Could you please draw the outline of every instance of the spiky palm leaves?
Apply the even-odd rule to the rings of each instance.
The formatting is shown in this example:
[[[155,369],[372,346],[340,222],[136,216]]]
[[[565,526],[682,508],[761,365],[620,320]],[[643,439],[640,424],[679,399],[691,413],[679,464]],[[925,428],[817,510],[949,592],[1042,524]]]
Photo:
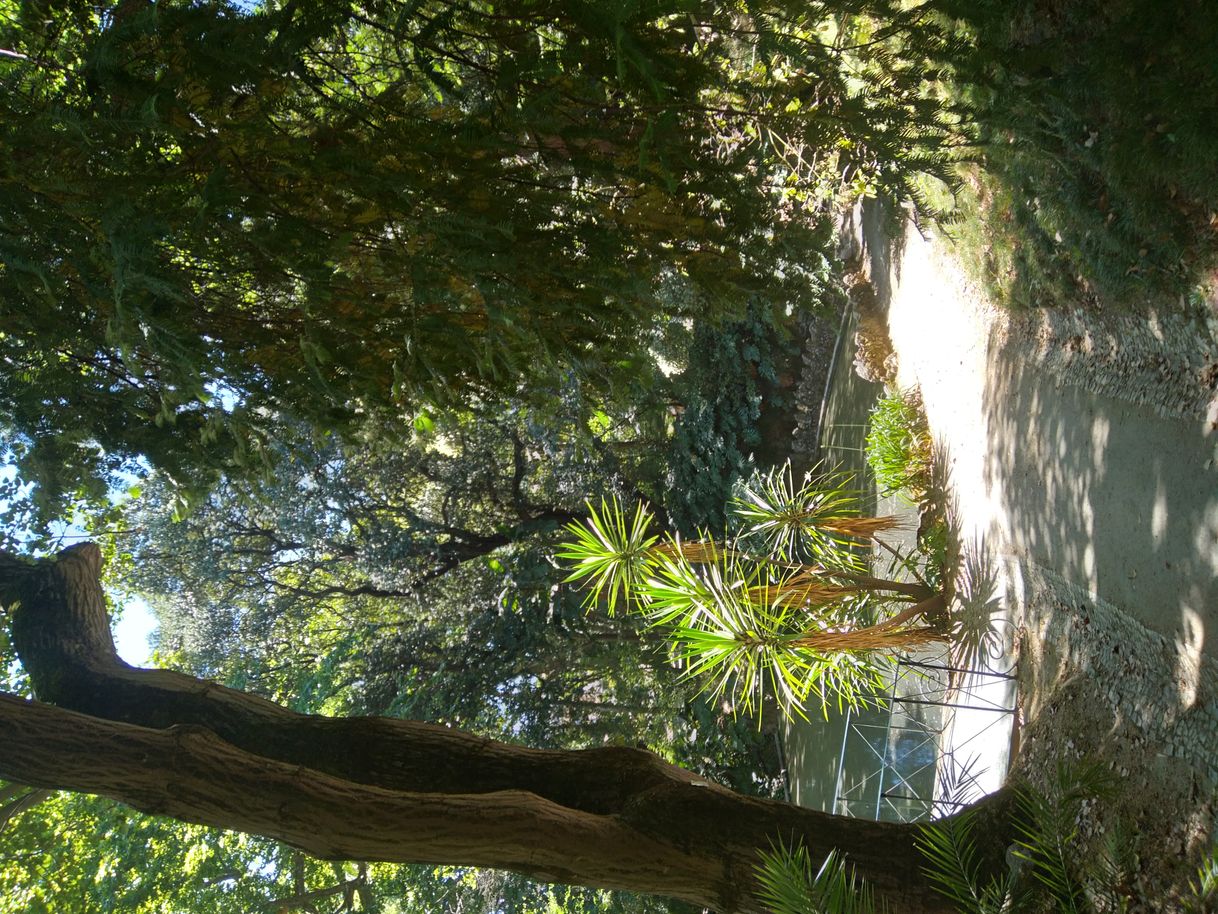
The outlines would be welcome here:
[[[575,564],[567,582],[582,581],[590,587],[588,605],[604,599],[610,616],[614,615],[619,597],[630,598],[639,588],[654,565],[660,549],[659,537],[649,533],[652,515],[642,504],[638,505],[632,519],[628,517],[620,501],[616,498],[611,501],[602,500],[599,513],[589,502],[589,518],[585,524],[572,524],[567,527],[575,538],[565,543],[557,556]]]
[[[692,561],[681,552],[661,560],[636,597],[636,607],[652,625],[665,629],[673,652],[689,676],[703,680],[715,695],[728,695],[747,712],[760,708],[765,693],[777,695],[783,708],[797,710],[813,699],[824,708],[831,702],[856,706],[868,702],[883,685],[884,667],[865,651],[819,647],[813,639],[833,630],[848,638],[851,612],[846,600],[848,589],[828,584],[817,603],[807,601],[807,584],[789,587],[789,573],[757,561],[737,549],[719,551],[717,561],[707,564]]]
[[[1109,834],[1106,843],[1081,854],[1077,823],[1087,802],[1111,796],[1114,784],[1109,771],[1094,762],[1083,764],[1062,763],[1044,792],[1021,784],[1016,790],[1014,857],[1021,863],[997,873],[983,863],[977,848],[979,823],[973,810],[925,826],[918,841],[928,877],[961,914],[1011,914],[1049,910],[1066,914],[1095,914],[1128,910],[1124,889],[1134,865],[1131,842],[1119,832]]]
[[[761,862],[757,869],[760,900],[775,914],[881,914],[889,909],[874,894],[870,887],[855,875],[852,869],[839,852],[833,851],[817,866],[804,846],[793,848],[780,846],[770,852],[761,854]]]
[[[868,576],[854,546],[895,525],[893,518],[859,518],[843,475],[829,473],[819,485],[796,490],[786,469],[743,489],[734,506],[746,529],[731,541],[662,539],[650,531],[651,516],[641,505],[630,514],[617,499],[591,507],[588,523],[569,527],[572,538],[558,554],[573,566],[568,580],[589,584],[589,606],[602,602],[613,613],[620,599],[667,635],[674,657],[716,695],[728,695],[746,711],[758,709],[765,693],[775,694],[786,711],[797,713],[812,699],[826,711],[829,704],[857,707],[874,700],[887,671],[886,654],[946,638],[944,626],[916,623],[942,615],[944,599],[925,585]],[[910,604],[887,620],[874,622],[877,604]]]
[[[803,485],[797,485],[788,462],[766,474],[759,474],[749,483],[740,487],[731,507],[734,515],[747,527],[750,537],[761,542],[770,555],[783,560],[828,563],[845,568],[862,568],[863,564],[854,547],[900,525],[897,518],[859,516],[858,493],[851,488],[851,475],[838,471],[822,472],[813,484],[806,480]]]
[[[1097,848],[1079,842],[1077,822],[1085,802],[1106,799],[1114,787],[1111,774],[1095,763],[1060,764],[1055,777],[1042,792],[1024,784],[1016,786],[1014,814],[1015,840],[1012,850],[1015,865],[986,858],[981,849],[988,837],[976,808],[922,826],[918,844],[926,874],[952,909],[961,914],[1111,914],[1131,910],[1129,891],[1137,867],[1132,839],[1119,829]],[[856,877],[838,854],[833,853],[817,868],[804,847],[790,849],[782,845],[762,856],[757,870],[758,896],[774,914],[872,914],[879,909],[868,885]],[[1216,848],[1203,864],[1180,902],[1186,914],[1210,914],[1218,897],[1218,852]]]

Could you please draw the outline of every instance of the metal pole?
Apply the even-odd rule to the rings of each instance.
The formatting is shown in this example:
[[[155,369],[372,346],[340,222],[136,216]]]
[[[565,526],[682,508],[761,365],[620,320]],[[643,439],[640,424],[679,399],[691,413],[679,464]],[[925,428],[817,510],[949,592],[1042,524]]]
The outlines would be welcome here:
[[[894,704],[898,702],[906,704],[912,704],[943,707],[955,709],[964,709],[986,711],[1004,714],[1015,714],[1015,708],[1009,709],[991,705],[987,706],[972,705],[946,701],[939,701],[926,699],[903,698],[894,700]]]
[[[852,718],[852,709],[847,707],[841,747],[839,754],[839,760],[834,794],[835,798],[835,804],[843,800],[842,791],[842,786],[844,778],[844,765],[848,735],[850,731]],[[844,811],[848,814],[848,803]]]

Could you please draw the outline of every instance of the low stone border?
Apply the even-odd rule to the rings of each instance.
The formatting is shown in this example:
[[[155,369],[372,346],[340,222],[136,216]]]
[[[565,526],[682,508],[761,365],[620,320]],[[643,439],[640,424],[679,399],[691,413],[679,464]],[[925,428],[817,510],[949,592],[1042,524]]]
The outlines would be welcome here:
[[[1218,424],[1218,319],[1180,313],[1114,316],[1077,309],[1073,311],[1047,310],[1012,314],[1009,341],[1020,347],[1028,360],[1063,384],[1080,386],[1089,391],[1147,407],[1162,417],[1204,420],[1214,430]]]
[[[1007,560],[1009,602],[1020,627],[1020,689],[1024,727],[1015,772],[1035,783],[1046,783],[1061,761],[1098,760],[1110,769],[1115,783],[1112,798],[1089,806],[1077,824],[1083,846],[1120,832],[1135,840],[1140,859],[1132,911],[1160,913],[1177,910],[1172,899],[1185,890],[1200,859],[1218,838],[1218,661],[1173,643],[1087,591],[1045,568],[1012,558]]]

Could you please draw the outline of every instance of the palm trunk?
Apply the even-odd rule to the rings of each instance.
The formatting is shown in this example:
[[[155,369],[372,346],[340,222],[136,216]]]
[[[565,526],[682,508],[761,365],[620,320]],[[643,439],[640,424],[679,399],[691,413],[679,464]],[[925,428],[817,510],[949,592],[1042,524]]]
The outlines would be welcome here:
[[[935,595],[934,591],[925,585],[915,582],[905,582],[842,571],[827,572],[825,576],[838,577],[850,582],[855,588],[862,590],[882,591],[899,594],[913,599],[917,601],[923,601]]]

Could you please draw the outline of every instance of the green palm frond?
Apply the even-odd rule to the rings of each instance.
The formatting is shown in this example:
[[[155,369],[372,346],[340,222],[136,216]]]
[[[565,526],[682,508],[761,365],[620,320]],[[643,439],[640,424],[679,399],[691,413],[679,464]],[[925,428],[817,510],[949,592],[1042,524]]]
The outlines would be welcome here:
[[[819,866],[814,866],[807,849],[802,846],[792,849],[780,845],[769,853],[763,852],[757,871],[760,899],[775,914],[881,914],[888,909],[875,896],[871,888],[857,876],[839,852],[832,851]]]
[[[1008,872],[1002,880],[985,876],[973,837],[977,817],[969,811],[922,826],[916,843],[925,860],[924,872],[933,885],[951,902],[960,914],[1005,914],[1014,895],[1013,875]]]
[[[1188,914],[1204,914],[1218,908],[1218,847],[1216,847],[1198,869],[1196,881],[1190,880],[1189,887],[1191,897],[1186,900],[1185,909]]]
[[[602,500],[599,508],[589,504],[589,520],[567,527],[571,537],[556,554],[571,569],[566,582],[580,582],[589,587],[588,606],[603,603],[612,616],[620,600],[666,636],[672,658],[684,668],[684,676],[701,680],[705,689],[747,713],[761,711],[764,696],[772,693],[787,716],[805,716],[805,707],[817,703],[826,718],[831,705],[840,710],[878,705],[890,671],[888,656],[910,639],[905,629],[871,633],[877,602],[919,600],[925,587],[870,577],[848,545],[888,525],[888,519],[858,517],[843,474],[825,474],[831,485],[795,490],[789,465],[769,475],[767,482],[736,505],[752,527],[734,540],[717,541],[702,530],[694,541],[651,534],[652,514],[641,504],[631,514],[618,499]],[[763,554],[755,538],[760,537],[779,553]],[[775,506],[787,515],[774,518]]]
[[[860,543],[874,539],[875,535],[896,525],[896,519],[860,516],[859,494],[853,487],[853,475],[839,471],[815,470],[798,486],[789,462],[766,473],[758,473],[737,488],[732,504],[732,512],[742,523],[747,536],[760,540],[771,554],[785,561],[812,562],[831,568],[861,569],[862,561],[856,548]]]
[[[654,572],[640,587],[642,607],[653,625],[665,629],[675,659],[683,666],[688,677],[701,679],[715,697],[728,697],[745,712],[760,711],[764,694],[773,693],[787,712],[803,716],[803,707],[815,698],[825,714],[830,704],[858,708],[875,702],[886,681],[887,664],[869,653],[820,652],[800,643],[813,630],[841,623],[848,614],[836,604],[813,606],[790,599],[789,577],[800,572],[748,561],[738,548],[723,549],[715,563],[691,563],[677,551],[659,561]]]
[[[689,625],[705,606],[710,606],[722,600],[723,576],[720,569],[721,564],[742,572],[748,567],[722,549],[714,553],[714,561],[705,561],[706,555],[691,559],[678,540],[657,549],[653,554],[656,561],[649,567],[650,574],[641,582],[643,595],[640,610],[652,627],[660,627]],[[736,577],[729,572],[729,579]]]
[[[887,654],[874,653],[838,652],[824,653],[804,650],[803,655],[808,665],[810,679],[808,693],[805,703],[818,702],[822,716],[827,719],[829,708],[833,707],[840,714],[848,708],[856,712],[869,708],[882,708],[887,706],[883,695],[889,684],[891,666]]]
[[[1131,840],[1124,833],[1110,833],[1103,847],[1089,847],[1085,855],[1080,853],[1076,832],[1083,801],[1111,794],[1112,776],[1101,765],[1062,764],[1053,781],[1043,793],[1024,784],[1017,789],[1014,853],[1025,866],[1005,868],[1001,875],[988,873],[980,860],[974,839],[979,823],[975,812],[966,812],[923,826],[916,842],[925,860],[924,874],[961,914],[1013,914],[1018,911],[1052,910],[1058,914],[1094,914],[1098,911],[1117,912],[1127,910],[1130,878],[1137,865]]]
[[[556,555],[560,559],[574,564],[565,582],[584,582],[590,589],[584,604],[590,608],[604,598],[609,615],[614,615],[619,597],[629,601],[635,594],[636,588],[657,561],[652,549],[660,537],[649,533],[653,514],[640,502],[631,518],[618,497],[610,500],[602,499],[599,511],[588,502],[589,518],[584,524],[569,524],[567,529],[573,538],[562,544]]]
[[[1049,894],[1061,914],[1082,914],[1090,909],[1084,869],[1075,850],[1078,821],[1084,801],[1111,793],[1112,781],[1110,773],[1098,764],[1081,766],[1061,764],[1051,788],[1044,793],[1025,788],[1019,790],[1015,854],[1030,865],[1033,876]]]
[[[1119,822],[1105,834],[1102,847],[1095,853],[1091,855],[1085,878],[1091,909],[1118,914],[1128,910],[1130,889],[1139,868],[1133,838],[1124,823]]]
[[[725,552],[716,563],[695,566],[679,556],[662,563],[658,574],[647,582],[652,623],[666,627],[675,658],[684,666],[686,676],[704,680],[706,689],[718,697],[729,694],[745,712],[760,709],[762,696],[772,688],[784,704],[800,705],[807,690],[807,670],[782,646],[797,633],[792,623],[792,607],[783,601],[757,602],[755,593],[768,582],[765,567],[738,559],[735,552]]]

